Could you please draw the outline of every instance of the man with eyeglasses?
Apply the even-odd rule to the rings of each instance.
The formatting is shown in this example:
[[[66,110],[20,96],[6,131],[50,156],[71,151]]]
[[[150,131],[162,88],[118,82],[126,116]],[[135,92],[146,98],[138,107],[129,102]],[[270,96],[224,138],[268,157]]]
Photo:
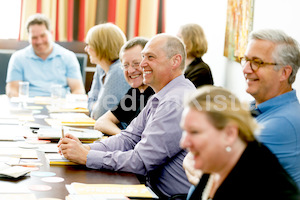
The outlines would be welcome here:
[[[120,100],[119,104],[112,109],[108,111],[97,120],[95,124],[94,128],[108,135],[114,135],[120,133],[121,129],[125,129],[130,123],[140,112],[146,104],[150,96],[154,94],[153,89],[147,85],[143,84],[143,71],[140,65],[142,59],[141,52],[148,41],[147,39],[141,37],[137,37],[130,40],[124,44],[120,51],[120,58],[122,65],[125,79],[131,87],[125,96]]]
[[[243,72],[247,83],[247,87],[246,92],[253,96],[255,100],[251,103],[251,107],[254,111],[256,119],[262,127],[261,131],[257,139],[266,145],[277,157],[282,165],[293,179],[297,182],[300,189],[300,106],[296,95],[296,91],[292,88],[298,70],[300,65],[300,52],[298,42],[280,30],[264,29],[255,31],[250,34],[249,41],[244,58],[241,58],[241,63],[243,68]]]

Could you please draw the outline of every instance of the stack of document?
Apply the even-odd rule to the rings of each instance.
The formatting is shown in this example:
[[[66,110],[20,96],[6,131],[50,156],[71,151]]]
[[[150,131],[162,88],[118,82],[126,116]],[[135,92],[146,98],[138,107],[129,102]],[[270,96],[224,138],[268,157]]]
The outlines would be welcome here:
[[[47,162],[51,165],[79,165],[76,163],[72,162],[65,158],[61,155],[57,153],[45,153],[45,155]]]
[[[18,178],[25,175],[31,171],[31,169],[27,167],[17,166],[11,166],[5,163],[0,163],[0,177],[17,178]]]
[[[78,113],[83,113],[88,114],[89,112],[90,111],[86,108],[80,107],[59,107],[61,108],[50,106],[45,107],[48,109],[49,113],[58,113],[62,112],[67,113],[65,112]]]
[[[34,121],[34,119],[33,115],[32,110],[27,110],[16,108],[12,108],[12,109],[1,112],[0,117],[0,124],[7,125],[18,125],[22,123],[20,122],[29,121]]]
[[[67,94],[66,97],[63,102],[62,102],[58,105],[48,105],[47,108],[50,113],[56,112],[69,112],[80,113],[84,113],[88,114],[89,112],[89,110],[87,108],[87,102],[88,98],[87,95],[71,94]]]
[[[101,139],[103,135],[100,131],[92,129],[85,129],[77,128],[63,127],[65,135],[67,133],[71,134],[76,137],[83,142],[92,142],[96,140]],[[57,141],[62,137],[62,133],[61,128],[49,127],[43,127],[45,128],[40,128],[37,132],[38,139],[42,140],[46,140]]]
[[[68,195],[66,198],[66,200],[130,200],[129,198],[123,195],[113,194],[108,195],[102,194],[91,194],[87,195]]]
[[[32,133],[32,131],[28,127],[12,125],[0,125],[0,127],[2,134],[0,134],[0,141],[24,141],[26,137],[30,136]]]
[[[27,185],[11,183],[9,182],[1,182],[0,185],[0,199],[3,200],[37,200],[37,199],[33,193],[29,190]]]
[[[66,185],[66,187],[70,194],[71,195],[68,196],[73,197],[72,195],[88,195],[92,198],[86,198],[89,200],[94,199],[90,196],[92,195],[120,195],[131,198],[143,198],[158,199],[158,197],[151,189],[147,187],[143,184],[134,185],[112,184],[89,184],[77,183],[75,182],[70,185]]]
[[[94,125],[96,121],[85,114],[83,113],[52,113],[51,115],[50,113],[50,118],[44,120],[50,125],[53,126],[94,126]]]
[[[0,156],[12,157],[16,158],[31,159],[36,159],[38,158],[37,153],[35,149],[27,149],[16,147],[0,147]]]
[[[34,194],[15,194],[9,193],[11,194],[0,194],[0,199],[3,200],[20,200],[18,199],[25,200],[37,200],[37,199]]]

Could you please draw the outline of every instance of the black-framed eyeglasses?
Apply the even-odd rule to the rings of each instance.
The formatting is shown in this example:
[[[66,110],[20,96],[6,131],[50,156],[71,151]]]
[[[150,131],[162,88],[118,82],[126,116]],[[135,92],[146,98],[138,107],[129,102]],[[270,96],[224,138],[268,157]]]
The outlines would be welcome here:
[[[130,64],[129,63],[127,64],[122,65],[122,67],[124,71],[128,71],[129,67],[130,66],[135,69],[139,68],[140,66],[140,62],[134,62]]]
[[[249,59],[245,57],[240,57],[239,59],[242,66],[244,68],[247,62],[250,62],[250,66],[253,72],[254,70],[254,72],[257,71],[261,66],[268,65],[281,65],[277,63],[270,63],[261,61],[263,60],[257,59]]]

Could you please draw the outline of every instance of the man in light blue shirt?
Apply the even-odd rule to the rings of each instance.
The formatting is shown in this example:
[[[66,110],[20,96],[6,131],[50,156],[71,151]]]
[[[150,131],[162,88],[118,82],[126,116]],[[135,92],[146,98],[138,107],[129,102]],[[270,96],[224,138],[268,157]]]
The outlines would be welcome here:
[[[51,85],[59,85],[75,94],[85,94],[85,91],[80,70],[80,66],[75,54],[55,43],[52,40],[50,28],[50,23],[48,18],[41,14],[35,14],[30,17],[27,22],[27,29],[29,36],[29,41],[30,45],[16,52],[12,55],[8,66],[7,77],[6,94],[10,97],[18,96],[19,82],[21,81],[25,81],[29,82],[29,96],[33,97],[36,96],[51,96]]]
[[[241,60],[244,75],[247,82],[246,92],[252,95],[255,99],[251,104],[252,113],[261,127],[260,133],[257,137],[258,140],[266,145],[277,157],[284,168],[297,184],[300,189],[300,106],[296,95],[296,91],[292,89],[292,84],[294,83],[296,75],[300,65],[300,52],[298,42],[280,30],[262,29],[251,33],[249,37],[249,41],[245,55]],[[188,155],[184,161],[184,165],[190,180],[199,179],[199,175],[202,171],[197,171],[190,165],[194,165]],[[189,200],[191,195],[195,188],[193,185],[187,198]]]
[[[185,64],[186,55],[184,45],[177,37],[165,34],[158,34],[151,39],[146,45],[142,52],[142,60],[140,65],[143,69],[143,82],[151,87],[156,92],[148,101],[146,106],[136,118],[130,123],[128,127],[119,134],[112,136],[105,140],[88,145],[82,145],[77,138],[69,134],[59,142],[59,147],[60,151],[67,159],[80,164],[84,164],[90,168],[130,172],[146,176],[148,185],[159,195],[161,199],[165,199],[173,195],[187,193],[190,186],[182,166],[182,162],[186,154],[185,150],[181,149],[179,144],[182,132],[180,125],[180,121],[183,108],[183,98],[184,94],[194,91],[195,87],[189,80],[184,78],[183,71]]]
[[[261,131],[257,138],[260,142],[265,144],[277,157],[282,165],[298,185],[300,189],[300,106],[296,95],[296,91],[292,89],[292,85],[295,80],[296,74],[300,65],[300,55],[299,44],[292,38],[281,31],[269,29],[263,29],[251,33],[245,56],[241,61],[245,78],[247,82],[247,87],[246,92],[252,95],[255,99],[251,106],[255,113],[256,119],[261,126]]]

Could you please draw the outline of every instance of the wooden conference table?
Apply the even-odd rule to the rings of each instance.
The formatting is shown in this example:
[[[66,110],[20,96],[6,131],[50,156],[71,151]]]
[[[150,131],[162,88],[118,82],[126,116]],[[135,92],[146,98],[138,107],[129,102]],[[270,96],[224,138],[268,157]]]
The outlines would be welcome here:
[[[17,191],[19,186],[26,187],[32,185],[47,185],[52,187],[52,189],[47,191],[31,191],[36,197],[37,199],[44,198],[55,198],[64,200],[67,195],[69,194],[65,186],[66,184],[70,184],[73,182],[85,183],[94,184],[141,184],[135,174],[130,173],[116,172],[104,170],[97,170],[89,169],[84,166],[78,165],[49,165],[46,160],[43,152],[37,151],[38,157],[43,165],[39,167],[38,171],[45,172],[54,172],[56,177],[61,177],[65,180],[63,182],[55,183],[46,183],[42,181],[42,177],[30,176],[26,176],[19,178],[15,179],[5,178],[0,178],[0,187],[9,187],[7,188],[15,187]],[[40,119],[35,119],[35,123],[45,125],[44,121]],[[45,105],[40,105],[44,107],[41,111],[42,114],[46,114],[48,109],[45,109]],[[8,134],[3,132],[2,133],[0,129],[0,134]],[[1,147],[1,141],[0,144]]]
[[[26,176],[19,179],[0,178],[0,185],[2,186],[4,182],[9,187],[15,187],[17,190],[20,185],[24,186],[37,185],[47,185],[53,188],[47,191],[32,191],[37,199],[42,198],[56,198],[64,200],[67,195],[69,194],[65,186],[67,184],[71,184],[72,182],[76,182],[94,184],[140,184],[136,176],[136,175],[129,173],[115,172],[103,170],[96,170],[88,169],[84,166],[49,166],[45,160],[44,156],[42,152],[38,152],[39,159],[41,159],[43,166],[40,167],[39,171],[53,172],[57,175],[54,176],[65,178],[63,182],[55,183],[46,183],[42,181],[42,177],[32,176]]]

